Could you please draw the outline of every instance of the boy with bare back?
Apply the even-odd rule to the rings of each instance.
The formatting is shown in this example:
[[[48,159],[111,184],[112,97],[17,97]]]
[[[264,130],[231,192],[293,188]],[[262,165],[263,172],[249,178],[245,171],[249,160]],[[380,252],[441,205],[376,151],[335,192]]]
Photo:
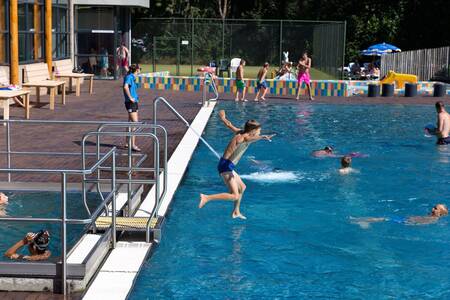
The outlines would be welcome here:
[[[237,101],[241,100],[241,101],[245,102],[247,101],[245,98],[246,89],[244,80],[244,67],[246,63],[245,60],[241,59],[240,64],[236,71],[236,88],[237,88],[236,92],[235,101]],[[242,94],[242,98],[240,99],[239,100],[239,96],[240,92]]]
[[[304,52],[298,63],[297,68],[298,73],[297,78],[298,86],[297,95],[296,99],[299,100],[302,82],[304,81],[307,87],[309,98],[310,100],[314,100],[311,93],[311,84],[310,86],[311,80],[310,75],[311,63],[311,59],[312,58],[308,57],[307,52]]]
[[[261,126],[256,120],[250,120],[245,123],[244,129],[236,128],[230,121],[226,119],[225,113],[222,109],[219,113],[220,118],[227,127],[235,133],[235,135],[229,143],[218,165],[218,171],[228,188],[229,192],[209,195],[200,194],[200,199],[199,208],[201,208],[210,201],[219,200],[234,201],[234,209],[232,213],[232,218],[236,218],[247,219],[240,211],[240,205],[243,194],[246,188],[246,186],[240,177],[235,171],[235,167],[251,143],[264,139],[270,141],[274,135],[260,135],[261,130]]]
[[[257,86],[257,93],[255,97],[254,101],[259,101],[259,96],[262,89],[263,91],[260,99],[266,101],[265,96],[268,90],[266,79],[267,74],[269,66],[269,64],[267,61],[259,71],[257,77],[258,81]]]

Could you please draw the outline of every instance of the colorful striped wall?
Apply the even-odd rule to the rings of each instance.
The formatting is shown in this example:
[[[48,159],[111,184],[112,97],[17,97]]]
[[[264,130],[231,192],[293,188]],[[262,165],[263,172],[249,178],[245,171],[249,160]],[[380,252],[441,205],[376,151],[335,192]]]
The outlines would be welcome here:
[[[202,77],[164,76],[150,76],[146,74],[140,74],[138,77],[138,86],[147,89],[169,90],[182,91],[202,91]],[[324,80],[322,81],[312,81],[311,84],[314,96],[348,96],[347,81],[329,80]],[[292,95],[290,96],[296,95],[297,87],[297,81],[290,81],[276,80],[268,79],[267,84],[271,95],[285,96]],[[216,83],[219,93],[236,93],[235,79],[224,78],[217,78]],[[247,88],[247,93],[254,94],[256,93],[257,81],[256,79],[245,80]],[[305,84],[303,83],[301,94],[304,95],[307,93]]]
[[[157,72],[153,73],[140,74],[137,78],[138,86],[147,89],[183,91],[198,92],[202,91],[203,77],[197,77],[169,76],[169,72]],[[354,95],[367,95],[368,85],[371,81],[357,81],[335,80],[313,80],[311,84],[313,92],[313,96],[335,96],[346,97]],[[271,96],[292,96],[296,95],[297,87],[297,82],[292,80],[287,81],[268,79],[267,84]],[[235,79],[224,78],[217,78],[216,83],[219,93],[236,93]],[[432,95],[434,82],[418,82],[418,95]],[[247,93],[252,94],[256,94],[257,80],[253,79],[246,79]],[[404,95],[404,90],[395,89],[395,95]],[[307,93],[305,84],[303,82],[301,93],[302,96]],[[446,93],[450,95],[450,89]]]

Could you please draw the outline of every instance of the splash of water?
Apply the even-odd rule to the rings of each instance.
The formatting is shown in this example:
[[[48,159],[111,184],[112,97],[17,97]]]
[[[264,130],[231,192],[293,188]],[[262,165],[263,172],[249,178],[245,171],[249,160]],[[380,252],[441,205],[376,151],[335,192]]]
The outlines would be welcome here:
[[[296,182],[300,179],[299,175],[292,171],[271,171],[269,172],[255,172],[248,174],[240,175],[241,178],[253,181],[267,183],[279,183],[292,182]]]

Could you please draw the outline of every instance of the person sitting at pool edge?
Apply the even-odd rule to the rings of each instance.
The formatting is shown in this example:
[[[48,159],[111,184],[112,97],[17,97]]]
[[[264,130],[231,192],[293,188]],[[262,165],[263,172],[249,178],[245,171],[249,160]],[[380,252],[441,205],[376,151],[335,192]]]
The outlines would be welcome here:
[[[6,251],[4,255],[9,258],[14,260],[18,259],[22,259],[30,261],[38,261],[47,259],[52,255],[48,248],[50,237],[48,230],[41,230],[36,233],[27,233],[27,235]],[[22,255],[17,253],[18,250],[24,246],[28,246],[28,250],[31,255]]]
[[[371,223],[384,222],[390,221],[396,223],[408,225],[424,225],[436,223],[440,218],[448,215],[448,209],[445,204],[436,204],[431,210],[430,214],[426,216],[419,216],[401,217],[397,216],[389,217],[372,217],[356,218],[350,217],[351,222],[359,225],[363,228],[368,228]]]
[[[437,113],[437,126],[436,134],[438,138],[437,143],[437,144],[442,145],[450,144],[450,139],[449,135],[450,129],[450,115],[446,112],[443,101],[440,101],[436,102],[435,106]]]
[[[349,174],[357,171],[352,168],[351,169],[351,164],[352,160],[351,156],[345,155],[347,156],[342,157],[341,162],[341,168],[339,169],[339,173],[343,175]]]
[[[312,156],[317,157],[334,156],[333,150],[334,151],[333,147],[329,146],[327,146],[320,150],[315,150],[312,152]]]

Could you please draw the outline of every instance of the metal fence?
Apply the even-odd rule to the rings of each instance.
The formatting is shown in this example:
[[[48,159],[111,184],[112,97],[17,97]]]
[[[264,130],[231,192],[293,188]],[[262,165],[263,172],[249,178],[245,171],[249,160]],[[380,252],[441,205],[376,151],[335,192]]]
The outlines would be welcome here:
[[[385,76],[388,72],[390,70],[400,73],[404,73],[417,75],[419,80],[433,80],[450,81],[450,47],[442,47],[440,48],[415,50],[381,56],[381,76]]]
[[[289,61],[297,62],[302,52],[306,49],[312,56],[314,68],[327,74],[332,78],[340,78],[342,66],[344,61],[345,35],[346,22],[319,21],[263,20],[219,19],[149,18],[134,20],[132,27],[132,51],[133,62],[150,65],[152,71],[159,71],[164,70],[172,66],[171,72],[180,75],[193,75],[198,65],[206,65],[212,61],[218,62],[222,59],[230,60],[235,57],[242,58],[247,61],[247,66],[261,66],[265,61],[278,68],[283,59],[283,52],[289,51]]]

